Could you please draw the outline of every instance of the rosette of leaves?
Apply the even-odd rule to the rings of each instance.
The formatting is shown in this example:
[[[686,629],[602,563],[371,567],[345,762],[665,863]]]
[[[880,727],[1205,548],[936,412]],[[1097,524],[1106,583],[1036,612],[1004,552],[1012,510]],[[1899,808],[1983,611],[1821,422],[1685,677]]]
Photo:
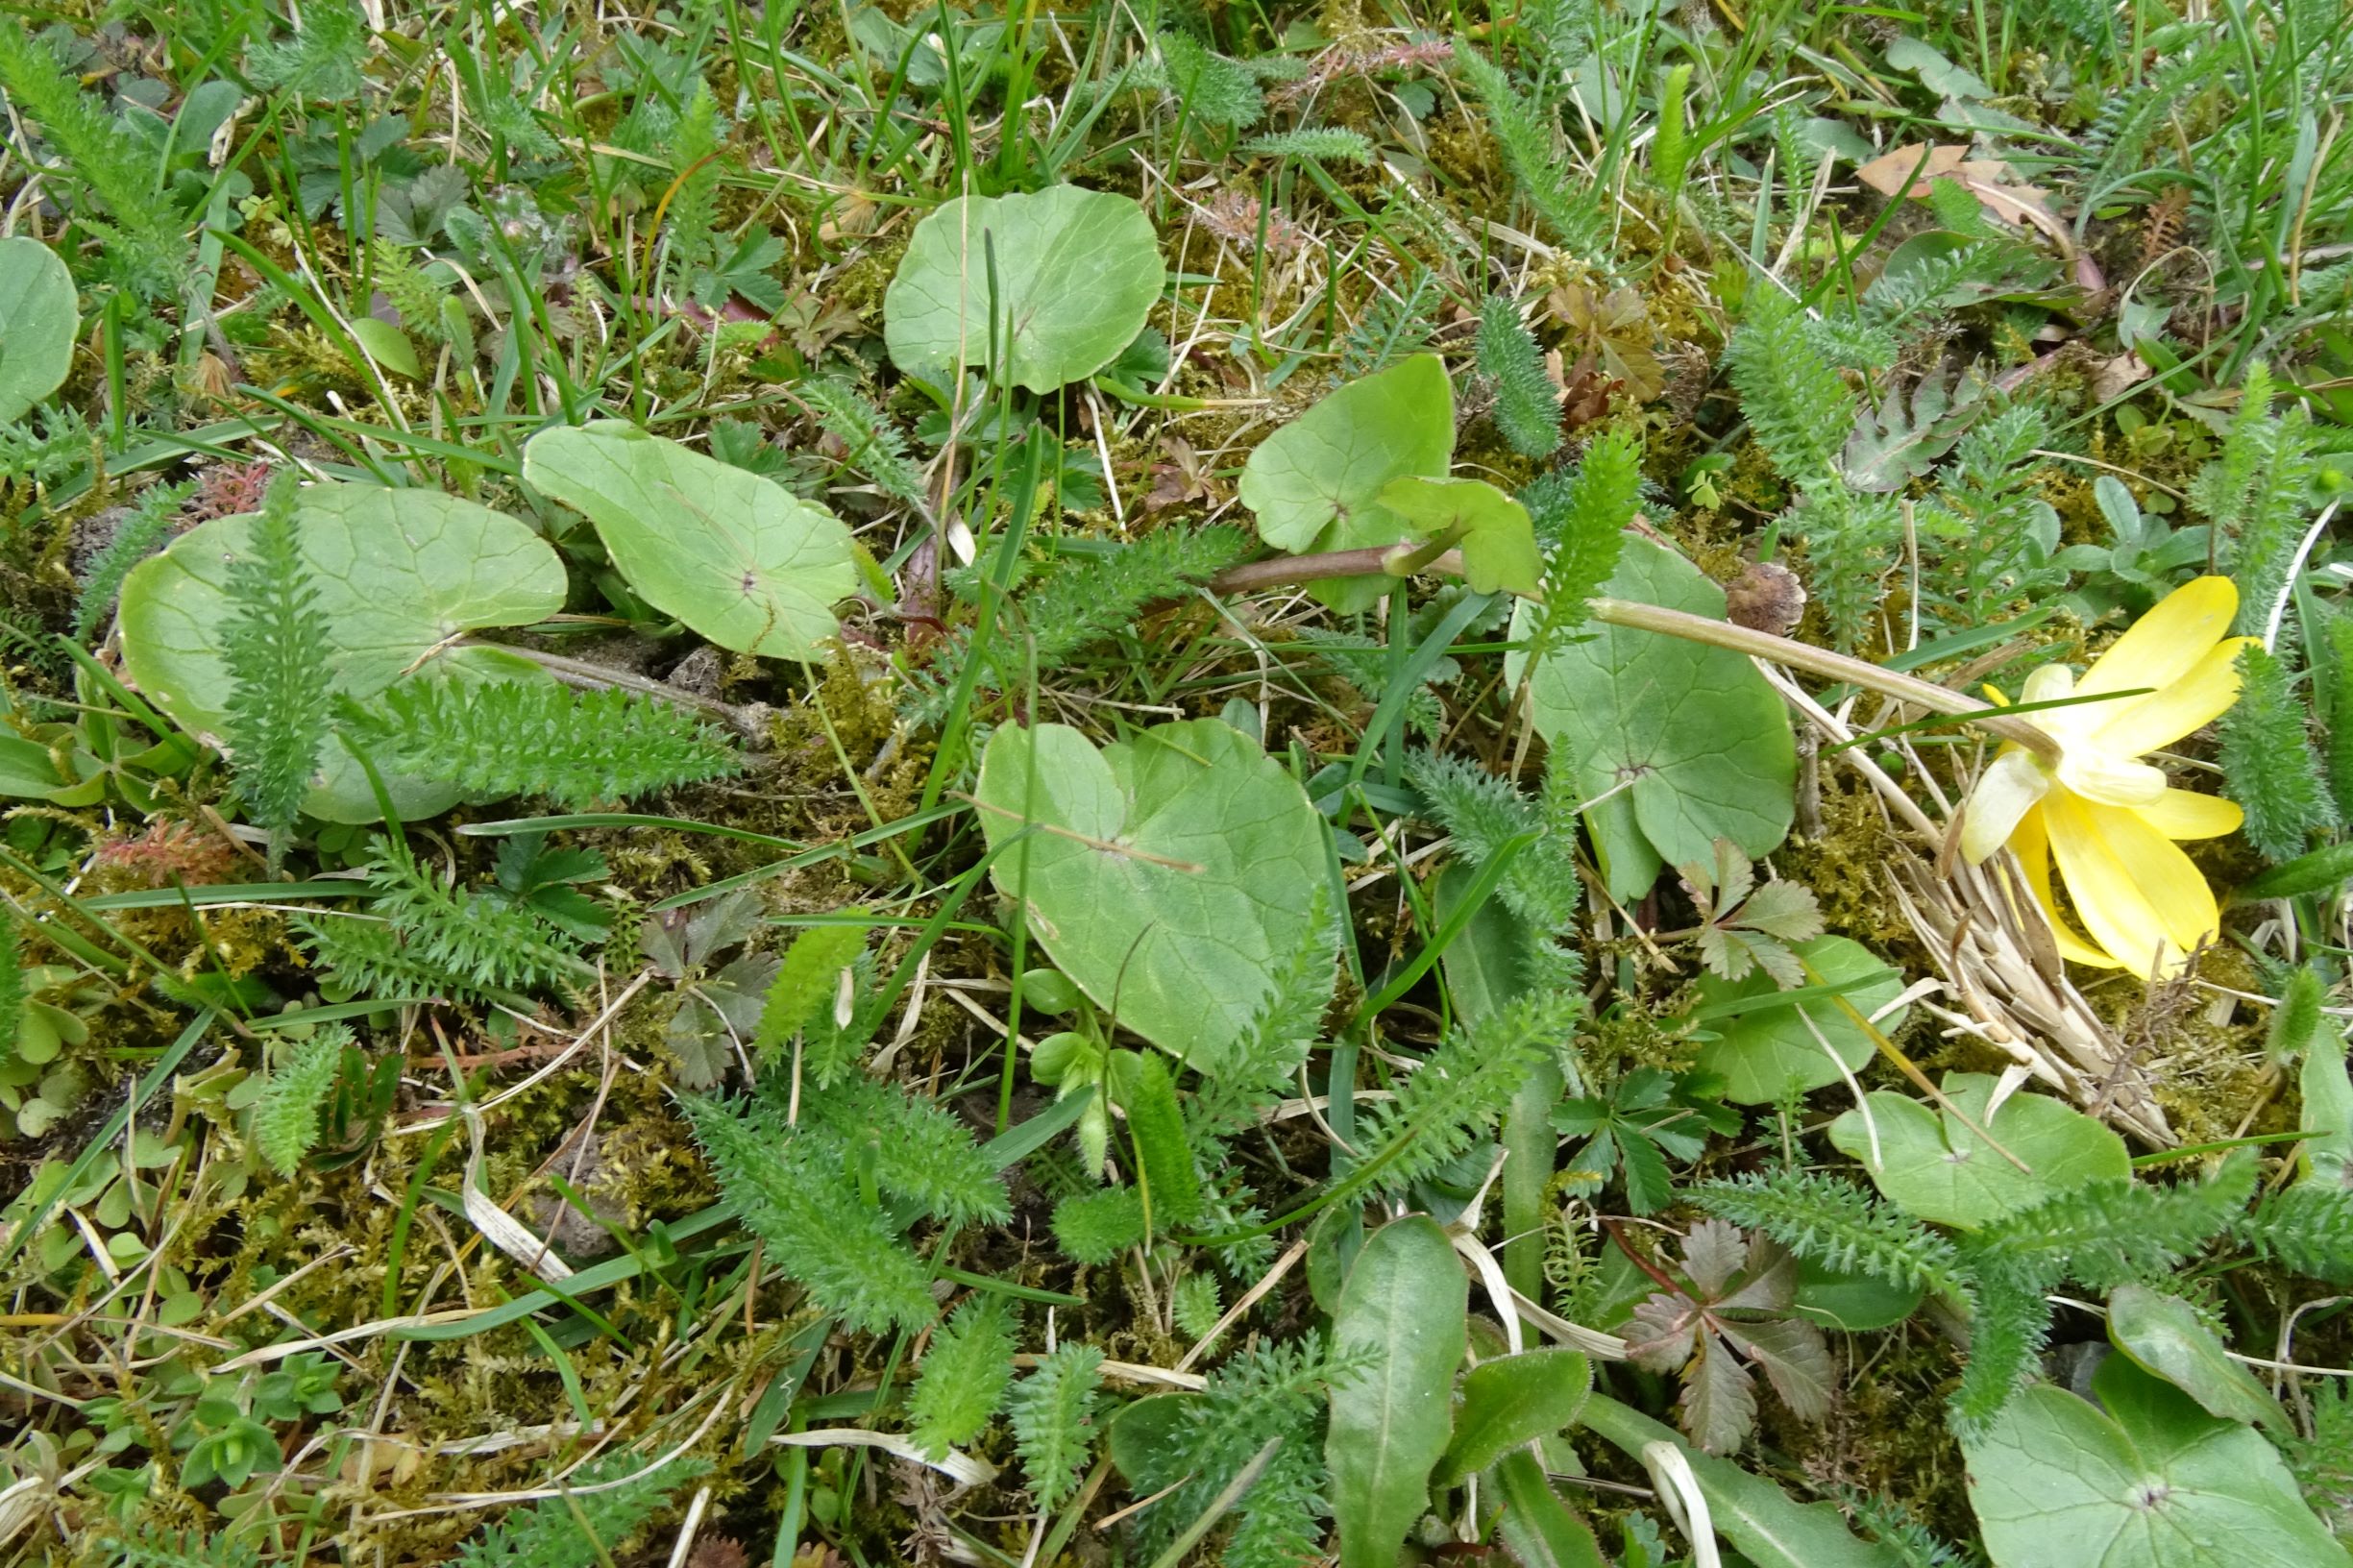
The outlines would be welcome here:
[[[756,894],[741,890],[695,906],[662,912],[647,921],[640,935],[640,951],[658,975],[672,982],[679,1001],[664,1036],[677,1065],[676,1081],[687,1089],[708,1088],[723,1079],[731,1060],[748,1062],[749,1048],[759,1034],[762,1012],[781,963],[774,955],[746,952],[722,963],[723,956],[748,943],[760,928],[763,911]]]
[[[1713,867],[1696,863],[1677,868],[1700,919],[1694,936],[1702,962],[1708,971],[1728,981],[1741,981],[1759,968],[1785,990],[1805,984],[1802,965],[1790,944],[1809,941],[1823,934],[1824,926],[1816,894],[1801,884],[1780,880],[1757,886],[1749,857],[1728,839],[1716,840]]]
[[[1798,1280],[1797,1258],[1766,1238],[1751,1238],[1729,1224],[1710,1219],[1694,1224],[1681,1245],[1679,1278],[1651,1263],[1644,1266],[1663,1287],[1636,1307],[1625,1333],[1630,1360],[1653,1371],[1679,1373],[1684,1387],[1678,1407],[1680,1426],[1693,1441],[1710,1454],[1728,1454],[1740,1448],[1755,1427],[1756,1398],[1752,1364],[1760,1369],[1781,1402],[1802,1420],[1817,1421],[1828,1412],[1832,1368],[1821,1329],[1793,1315]]]
[[[1709,1134],[1728,1135],[1739,1129],[1739,1114],[1703,1095],[1707,1081],[1700,1075],[1677,1076],[1654,1066],[1639,1066],[1625,1074],[1610,1095],[1569,1098],[1552,1113],[1552,1124],[1559,1133],[1587,1139],[1566,1167],[1568,1181],[1597,1191],[1616,1170],[1623,1173],[1628,1209],[1640,1215],[1656,1212],[1672,1201],[1674,1189],[1667,1159],[1689,1163],[1699,1159]]]

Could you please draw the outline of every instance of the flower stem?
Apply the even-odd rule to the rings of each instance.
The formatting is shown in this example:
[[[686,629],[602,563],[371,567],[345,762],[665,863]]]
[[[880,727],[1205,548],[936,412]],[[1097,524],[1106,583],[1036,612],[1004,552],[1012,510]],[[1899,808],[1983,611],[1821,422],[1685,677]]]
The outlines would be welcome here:
[[[1970,721],[1995,736],[2021,745],[2047,761],[2057,761],[2057,743],[2030,723],[1967,695],[1854,657],[1723,621],[1663,607],[1598,597],[1587,602],[1588,615],[1598,622],[1695,641],[1871,690],[1903,702]],[[1213,593],[1230,594],[1348,576],[1392,575],[1392,546],[1249,562],[1221,573],[1208,584]],[[1460,551],[1449,551],[1419,566],[1422,571],[1460,575]]]

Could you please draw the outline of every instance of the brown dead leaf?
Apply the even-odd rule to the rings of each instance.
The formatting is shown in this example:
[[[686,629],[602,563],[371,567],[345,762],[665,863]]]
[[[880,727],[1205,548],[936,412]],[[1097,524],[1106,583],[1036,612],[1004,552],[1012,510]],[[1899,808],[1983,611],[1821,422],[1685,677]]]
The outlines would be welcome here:
[[[2126,353],[2100,361],[2094,377],[2093,394],[2096,401],[2104,404],[2117,398],[2152,374],[2151,368],[2134,353]]]
[[[1990,217],[2012,227],[2032,227],[2046,235],[2071,260],[2077,252],[2065,224],[2052,212],[2049,194],[2037,187],[2013,183],[2013,170],[1999,159],[1971,159],[1966,145],[1943,144],[1927,147],[1916,143],[1900,146],[1857,167],[1857,180],[1883,194],[1895,197],[1917,167],[1921,173],[1904,194],[1924,200],[1934,180],[1951,180],[1972,194]]]

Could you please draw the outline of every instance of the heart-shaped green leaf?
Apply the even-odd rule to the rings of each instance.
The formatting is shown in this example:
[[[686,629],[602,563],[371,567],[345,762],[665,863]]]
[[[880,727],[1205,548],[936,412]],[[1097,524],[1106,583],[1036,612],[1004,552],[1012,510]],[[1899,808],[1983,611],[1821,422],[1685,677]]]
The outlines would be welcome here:
[[[1851,1072],[1866,1064],[1876,1042],[1829,994],[1787,1001],[1770,977],[1758,969],[1737,983],[1703,974],[1698,982],[1700,1004],[1693,1016],[1718,1035],[1701,1048],[1697,1065],[1726,1080],[1725,1099],[1743,1104],[1767,1104],[1841,1080],[1840,1063]],[[1793,951],[1867,1019],[1902,991],[1902,980],[1877,957],[1847,938],[1827,935],[1794,946]],[[1905,1010],[1900,1010],[1876,1024],[1883,1034],[1900,1029]]]
[[[487,508],[439,492],[331,483],[305,489],[295,513],[299,544],[328,623],[334,659],[329,674],[335,691],[365,699],[402,679],[545,679],[538,666],[496,648],[453,646],[465,631],[532,623],[562,609],[567,576],[553,550],[525,525]],[[226,587],[231,563],[247,543],[254,519],[242,514],[204,524],[135,568],[125,580],[119,609],[125,667],[136,685],[181,726],[198,734],[219,735],[232,684],[219,643],[230,610]],[[322,756],[323,776],[303,809],[329,821],[366,822],[380,815],[363,772],[346,749],[334,744]],[[459,791],[434,780],[387,776],[392,798],[404,817],[430,816],[455,802]]]
[[[1299,553],[1386,546],[1414,535],[1414,525],[1382,503],[1383,493],[1393,480],[1409,476],[1442,479],[1448,474],[1455,438],[1452,387],[1438,356],[1425,354],[1338,388],[1259,445],[1244,466],[1238,497],[1255,514],[1260,534],[1270,546]],[[1319,585],[1319,596],[1339,608],[1362,608],[1394,585],[1386,578],[1349,579]]]
[[[1451,1242],[1435,1220],[1417,1213],[1385,1225],[1368,1238],[1348,1274],[1333,1319],[1334,1353],[1353,1358],[1357,1369],[1333,1381],[1325,1458],[1341,1568],[1385,1568],[1396,1563],[1406,1536],[1428,1504],[1428,1479],[1449,1441],[1452,1380],[1467,1345],[1467,1282]]]
[[[2065,1390],[2040,1384],[2021,1391],[1982,1436],[1965,1445],[1970,1498],[1995,1568],[2347,1568],[2353,1559],[2308,1508],[2277,1449],[2249,1427],[2210,1415],[2184,1394],[2118,1356],[2107,1359],[2093,1382],[2103,1409]]]
[[[1469,478],[1409,476],[1390,481],[1378,496],[1379,504],[1406,520],[1420,539],[1453,541],[1461,551],[1465,579],[1480,593],[1508,591],[1532,595],[1541,585],[1542,565],[1529,513],[1521,503],[1485,481]]]
[[[1761,858],[1783,842],[1794,813],[1795,746],[1784,704],[1748,658],[1722,649],[1644,630],[1598,625],[1587,638],[1549,649],[1530,678],[1533,721],[1556,752],[1571,760],[1581,797],[1601,802],[1585,814],[1612,897],[1628,901],[1648,892],[1664,865],[1712,864],[1714,840],[1728,839],[1751,858]],[[1722,620],[1726,603],[1724,592],[1674,551],[1646,538],[1629,537],[1605,594]],[[1525,605],[1514,622],[1514,638],[1529,636],[1534,622]],[[1515,680],[1525,662],[1516,657],[1507,666]]]
[[[1854,1109],[1834,1120],[1828,1134],[1836,1147],[1861,1162],[1884,1196],[1921,1219],[1972,1229],[2094,1181],[2124,1181],[2130,1174],[2129,1154],[2121,1139],[2102,1123],[2047,1095],[2018,1092],[1988,1114],[1998,1078],[1980,1074],[1948,1074],[1940,1087],[1963,1119],[1904,1095],[1880,1090],[1867,1096],[1871,1124]],[[2029,1168],[2022,1171],[1965,1123],[1971,1121]],[[1873,1160],[1872,1127],[1877,1132],[1877,1161]]]
[[[1253,1017],[1280,960],[1297,952],[1311,933],[1315,893],[1326,874],[1323,824],[1297,782],[1255,743],[1218,720],[1198,720],[1160,725],[1099,751],[1076,729],[1057,724],[1000,728],[989,743],[976,790],[985,836],[993,850],[1036,823],[1038,831],[995,859],[992,874],[1000,892],[1027,899],[1030,926],[1062,971],[1127,1026],[1207,1073]]]
[[[12,422],[58,388],[69,371],[78,326],[78,297],[66,263],[47,244],[26,236],[0,238],[0,422]]]
[[[772,481],[619,421],[598,421],[584,428],[551,428],[533,437],[525,450],[524,477],[531,486],[588,516],[621,574],[646,601],[719,646],[741,652],[785,657],[813,657],[840,629],[831,606],[858,587],[852,542],[846,527],[827,510],[798,498]]]
[[[2128,1283],[2110,1293],[2108,1326],[2111,1342],[2139,1366],[2188,1394],[2210,1414],[2234,1421],[2290,1432],[2286,1412],[2244,1364],[2231,1358],[2219,1337],[2202,1321],[2189,1301]]]
[[[1164,285],[1165,270],[1153,224],[1138,203],[1125,196],[1065,184],[1039,193],[962,198],[945,203],[919,223],[885,296],[885,336],[893,359],[902,370],[946,381],[957,365],[986,368],[1007,361],[994,378],[1044,394],[1110,365],[1142,329]]]

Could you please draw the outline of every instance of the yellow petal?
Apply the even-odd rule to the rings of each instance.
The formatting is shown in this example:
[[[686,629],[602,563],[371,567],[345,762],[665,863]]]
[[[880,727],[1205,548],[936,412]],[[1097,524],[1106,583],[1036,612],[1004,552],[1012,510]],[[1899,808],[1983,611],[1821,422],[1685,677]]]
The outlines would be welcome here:
[[[2086,798],[2111,805],[2138,808],[2160,800],[2167,787],[2166,773],[2153,766],[2134,760],[2131,755],[2086,744],[2068,745],[2063,740],[2056,776],[2064,786]]]
[[[2056,947],[2063,959],[2092,967],[2112,968],[2120,967],[2119,962],[2079,935],[2059,910],[2051,888],[2048,841],[2042,809],[2038,806],[2024,814],[2009,842],[2019,858],[2026,879],[2054,935]]]
[[[2236,661],[2241,650],[2259,638],[2229,638],[2215,646],[2179,679],[2125,705],[2098,729],[2096,743],[2104,749],[2120,755],[2137,755],[2170,745],[2218,717],[2238,699],[2241,682]]]
[[[2169,594],[2118,639],[2083,677],[2078,691],[2089,694],[2143,687],[2165,688],[2184,676],[2227,631],[2237,610],[2238,593],[2230,577],[2211,576],[2195,578]]]
[[[2019,747],[2003,750],[1985,770],[1967,799],[1959,852],[1972,865],[1982,863],[2007,841],[2019,822],[2049,788],[2050,780],[2032,754]]]
[[[2218,913],[2210,888],[2185,853],[2134,812],[2080,799],[2063,791],[2053,791],[2043,805],[2052,850],[2072,901],[2095,941],[2129,969],[2146,974],[2153,959],[2165,971],[2177,968],[2185,951],[2210,937],[2218,925]]]
[[[2239,805],[2215,796],[2169,788],[2156,804],[2132,808],[2141,818],[2159,832],[2173,840],[2199,840],[2219,837],[2239,829],[2244,817]]]

